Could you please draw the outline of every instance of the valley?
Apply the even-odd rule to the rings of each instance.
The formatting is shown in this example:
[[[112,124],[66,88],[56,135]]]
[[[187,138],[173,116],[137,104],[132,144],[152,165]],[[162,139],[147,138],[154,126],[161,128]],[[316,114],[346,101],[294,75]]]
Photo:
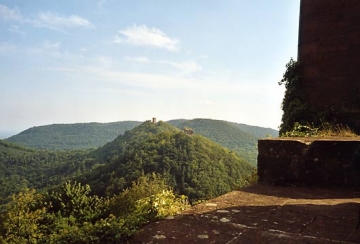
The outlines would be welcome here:
[[[6,140],[0,140],[1,217],[3,223],[0,228],[2,236],[7,240],[12,229],[22,227],[18,225],[12,226],[14,216],[19,210],[20,205],[30,214],[17,219],[25,226],[31,221],[34,231],[30,233],[36,238],[43,235],[42,228],[54,234],[53,238],[58,241],[70,240],[77,230],[83,231],[83,235],[102,240],[97,232],[102,220],[117,229],[105,237],[113,240],[114,236],[119,236],[118,240],[124,240],[136,232],[139,226],[172,213],[176,213],[187,206],[204,200],[213,198],[248,185],[256,180],[256,166],[252,160],[256,161],[257,139],[262,133],[277,132],[268,129],[237,124],[229,122],[203,119],[193,120],[174,120],[167,122],[120,122],[116,124],[104,125],[95,124],[53,125],[41,127],[34,127]],[[28,147],[12,142],[21,138],[33,147]],[[107,131],[107,136],[102,137],[96,136],[102,130]],[[184,127],[193,129],[193,134],[184,133]],[[63,234],[63,225],[65,220],[69,232]],[[103,143],[94,149],[94,137],[100,139],[95,143]],[[168,202],[159,208],[158,201]],[[51,221],[49,226],[40,228],[44,223]],[[80,209],[87,209],[85,216]],[[21,241],[24,236],[15,235]],[[246,129],[257,133],[251,135]],[[74,140],[77,136],[76,131],[79,135],[79,140]],[[117,136],[111,140],[110,134]],[[52,148],[42,148],[47,144]],[[89,139],[89,144],[83,143]],[[80,233],[76,238],[82,238]],[[127,206],[124,210],[123,203]],[[85,224],[91,222],[91,226]],[[69,134],[73,135],[70,140]]]

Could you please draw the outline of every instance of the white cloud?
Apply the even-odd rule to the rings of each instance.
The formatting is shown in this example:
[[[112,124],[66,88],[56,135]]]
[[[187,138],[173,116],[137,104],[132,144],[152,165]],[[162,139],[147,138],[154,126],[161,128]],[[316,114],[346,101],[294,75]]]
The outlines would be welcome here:
[[[202,69],[202,67],[195,62],[193,61],[179,62],[175,62],[163,60],[154,61],[150,61],[149,58],[141,56],[139,57],[127,57],[129,56],[125,57],[126,60],[131,61],[145,63],[151,63],[156,64],[167,65],[178,69],[182,71],[187,74],[193,73]]]
[[[110,57],[102,56],[100,56],[96,58],[96,60],[101,67],[104,68],[109,68],[111,67],[113,63],[113,59]]]
[[[166,49],[170,51],[179,51],[179,40],[169,37],[159,29],[155,28],[149,28],[144,25],[139,26],[134,25],[118,32],[123,35],[123,38],[119,36],[115,36],[114,43],[123,43],[123,42],[139,46],[149,46]]]
[[[25,36],[27,33],[26,32],[21,30],[19,26],[15,25],[12,26],[7,30],[13,33],[20,34],[18,35]]]
[[[60,47],[61,43],[62,42],[57,42],[53,43],[46,41],[45,40],[43,47],[46,49],[51,49],[55,50],[53,49],[58,49]]]
[[[0,4],[0,18],[2,18],[4,20],[8,20],[23,21],[23,17],[19,10],[17,9],[12,9],[4,5]]]
[[[138,62],[144,63],[148,63],[149,61],[150,60],[146,57],[142,57],[144,56],[140,57],[125,57],[126,60]]]
[[[43,13],[39,13],[36,18],[27,18],[22,16],[21,12],[17,9],[12,9],[4,5],[0,4],[0,18],[6,21],[12,20],[13,21],[21,22],[25,23],[29,23],[37,27],[43,27],[55,30],[61,30],[65,28],[72,28],[79,27],[89,29],[94,28],[94,25],[92,24],[86,19],[76,15],[67,16],[63,16],[49,12]],[[11,28],[10,31],[16,32],[18,29]]]
[[[37,17],[33,22],[35,26],[49,28],[49,29],[60,30],[64,28],[71,28],[80,27],[88,29],[94,28],[94,27],[87,19],[80,17],[76,15],[72,15],[67,17],[52,13],[48,12],[44,13],[39,13]]]
[[[171,66],[179,69],[188,74],[198,71],[202,69],[202,67],[195,62],[194,61],[184,62],[178,62],[162,61],[157,62],[160,63],[167,64]]]

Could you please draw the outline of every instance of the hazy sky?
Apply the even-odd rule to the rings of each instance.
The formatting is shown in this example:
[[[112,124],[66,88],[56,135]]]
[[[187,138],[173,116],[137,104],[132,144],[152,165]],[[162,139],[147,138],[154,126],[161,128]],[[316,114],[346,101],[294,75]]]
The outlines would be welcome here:
[[[284,89],[277,84],[285,70],[285,65],[292,57],[297,58],[297,47],[299,8],[299,0],[153,0],[103,0],[99,1],[91,0],[36,0],[30,1],[0,0],[0,131],[19,132],[33,126],[57,123],[94,122],[108,122],[130,120],[144,121],[155,117],[159,120],[205,118],[224,120],[278,129],[281,119],[281,105]]]

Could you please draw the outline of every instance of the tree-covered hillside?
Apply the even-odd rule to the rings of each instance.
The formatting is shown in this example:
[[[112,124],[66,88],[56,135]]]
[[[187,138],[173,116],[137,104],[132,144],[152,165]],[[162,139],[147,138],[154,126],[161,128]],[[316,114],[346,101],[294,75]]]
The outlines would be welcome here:
[[[94,157],[101,159],[105,155],[114,155],[109,158],[110,162],[94,171],[81,177],[81,181],[90,185],[96,194],[100,195],[105,193],[109,195],[113,194],[126,187],[134,180],[145,174],[158,173],[162,175],[167,179],[169,183],[178,193],[187,195],[192,199],[206,199],[218,196],[239,187],[244,186],[254,172],[254,167],[239,157],[233,152],[200,135],[189,135],[178,129],[166,123],[162,122],[155,124],[148,121],[136,128],[96,151]],[[121,148],[122,155],[113,150],[117,148]],[[104,150],[109,153],[104,154]]]
[[[95,150],[89,151],[53,151],[27,148],[5,141],[0,141],[0,182],[2,187],[0,197],[4,198],[27,187],[39,189],[54,186],[65,180],[76,177],[80,177],[84,183],[88,183],[93,187],[95,192],[110,192],[116,188],[118,192],[142,175],[150,173],[158,173],[166,176],[180,193],[187,194],[194,198],[201,198],[214,196],[228,191],[235,186],[240,186],[254,168],[231,150],[225,149],[212,141],[198,134],[188,135],[181,130],[167,123],[161,121],[156,124],[147,121]],[[216,189],[212,187],[206,188],[209,183],[214,182],[215,178],[218,185]],[[85,176],[80,176],[86,172],[92,172]]]
[[[85,149],[96,148],[105,144],[115,139],[117,136],[122,134],[126,131],[132,129],[142,123],[135,121],[122,121],[124,122],[101,123],[87,123],[65,124],[57,124],[33,127],[22,132],[7,139],[7,141],[33,148],[55,150],[64,150]]]
[[[214,125],[219,123],[224,122],[231,126],[234,126],[242,131],[251,135],[258,139],[265,138],[269,136],[274,137],[278,137],[279,132],[276,130],[270,128],[266,128],[258,126],[254,126],[245,124],[230,122],[221,120],[203,119],[199,119],[188,120],[184,119],[178,119],[167,121],[167,123],[171,124],[181,129],[182,129],[181,126],[183,126],[189,123],[199,123],[203,124],[207,122],[208,123],[214,123]]]
[[[162,122],[154,123],[147,121],[96,150],[90,151],[51,151],[27,148],[0,140],[0,167],[1,203],[8,203],[0,206],[0,243],[63,243],[123,243],[143,225],[154,220],[179,213],[188,206],[188,200],[199,200],[212,198],[247,185],[254,180],[255,168],[233,152],[198,134],[187,133],[169,124]],[[70,178],[78,182],[69,182]],[[9,197],[9,195],[21,191]]]
[[[128,142],[132,140],[137,140],[139,141],[145,138],[151,134],[156,134],[160,132],[167,131],[179,131],[179,129],[161,121],[157,123],[160,126],[154,126],[154,124],[148,121],[138,126],[131,130],[127,131],[122,135],[118,136],[115,140],[111,141],[100,147],[91,153],[90,154],[91,157],[95,158],[99,161],[103,162],[107,162],[115,156],[121,155],[125,150]]]
[[[131,121],[122,121],[124,122],[102,123],[57,124],[43,126],[33,127],[5,140],[28,147],[41,149],[58,150],[89,149],[97,148],[110,142],[127,131],[132,129],[143,122]],[[196,130],[196,133],[200,134],[213,140],[223,146],[235,151],[241,156],[245,158],[256,166],[257,147],[245,145],[254,145],[254,140],[268,136],[277,137],[278,131],[272,129],[235,123],[225,121],[206,119],[197,119],[191,120],[179,119],[168,121],[168,123],[177,127],[182,130],[185,125]],[[231,136],[235,133],[236,136]]]
[[[67,152],[63,151],[59,152],[26,148],[6,141],[0,140],[0,184],[1,188],[0,193],[0,199],[4,199],[11,194],[27,188],[35,188],[40,189],[59,184],[65,180],[85,172],[91,165],[88,161],[86,151],[71,151]]]
[[[239,128],[239,124],[219,120],[201,119],[196,119],[192,120],[173,120],[168,122],[174,125],[181,129],[185,127],[189,127],[193,129],[194,133],[199,134],[205,137],[209,138],[215,142],[233,151],[253,165],[257,165],[257,142],[258,138],[251,134],[245,132]],[[248,127],[245,128],[249,129]]]

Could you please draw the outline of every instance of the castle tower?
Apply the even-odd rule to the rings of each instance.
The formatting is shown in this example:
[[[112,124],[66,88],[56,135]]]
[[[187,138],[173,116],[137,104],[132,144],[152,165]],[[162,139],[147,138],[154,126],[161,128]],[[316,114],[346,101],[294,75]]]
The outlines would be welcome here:
[[[309,105],[317,109],[319,112],[332,110],[334,118],[338,124],[346,124],[360,134],[360,0],[301,0],[299,33],[298,60],[300,63],[300,76],[303,82],[303,87],[305,98]]]

